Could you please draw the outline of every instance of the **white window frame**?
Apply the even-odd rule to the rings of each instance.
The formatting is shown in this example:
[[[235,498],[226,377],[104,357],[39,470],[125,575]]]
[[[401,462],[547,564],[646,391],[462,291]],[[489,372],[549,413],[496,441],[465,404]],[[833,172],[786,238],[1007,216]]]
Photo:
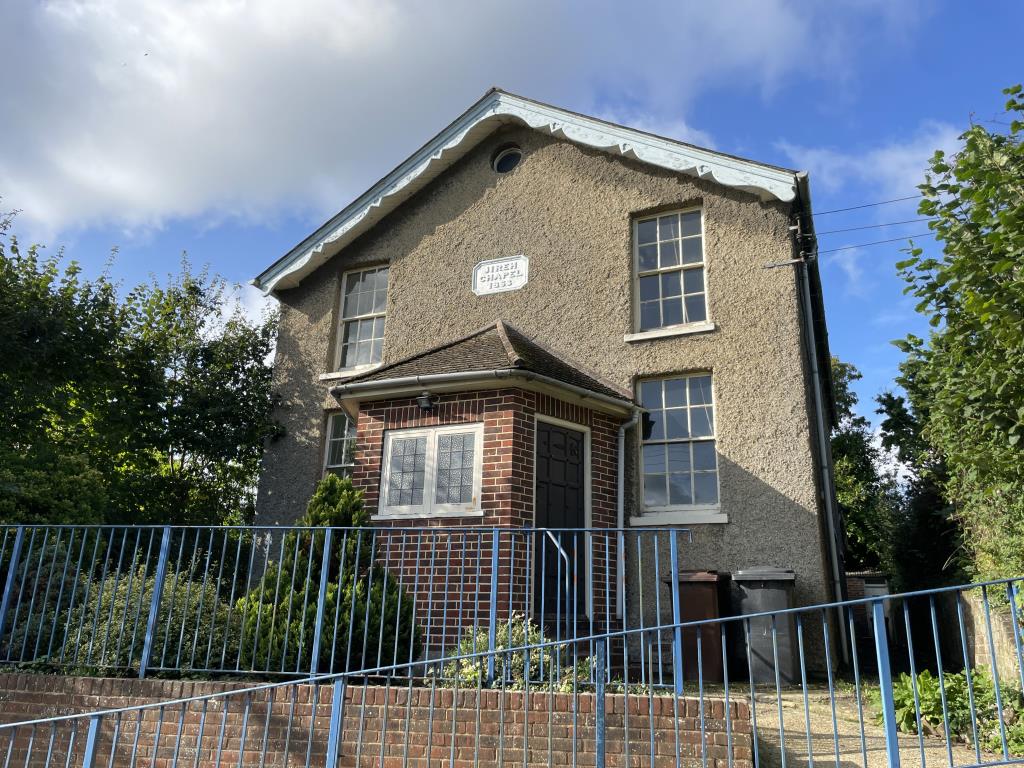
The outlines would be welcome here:
[[[695,371],[685,373],[645,378],[637,382],[637,389],[642,383],[682,379],[686,380],[698,377],[709,377],[711,381],[711,404],[713,426],[712,435],[686,439],[653,441],[653,444],[713,442],[715,447],[716,468],[715,472],[717,504],[672,504],[649,506],[644,503],[645,495],[644,482],[643,449],[649,442],[644,440],[641,425],[638,431],[637,468],[640,516],[632,516],[629,522],[633,526],[641,526],[683,524],[728,523],[727,514],[722,510],[721,487],[721,459],[718,449],[718,433],[719,425],[714,376],[711,371]]]
[[[337,303],[338,319],[336,326],[335,363],[334,367],[336,372],[350,374],[364,371],[381,366],[382,360],[374,361],[365,364],[342,367],[345,329],[348,322],[356,322],[369,319],[384,318],[384,334],[381,344],[381,354],[383,360],[383,349],[387,323],[386,314],[387,295],[390,289],[390,264],[386,263],[350,270],[342,273]],[[388,269],[388,278],[385,293],[385,307],[383,311],[365,313],[360,315],[344,316],[345,304],[346,286],[350,277],[368,272],[380,270]]]
[[[351,476],[351,473],[355,466],[355,452],[353,444],[352,459],[352,463],[348,464],[330,464],[330,459],[332,443],[336,441],[332,437],[333,432],[332,428],[334,419],[340,417],[346,419],[354,429],[355,421],[346,411],[334,411],[328,413],[325,424],[324,456],[322,476],[325,476],[333,471],[342,470],[347,474],[341,474],[341,476]],[[352,438],[339,438],[338,440],[354,439],[354,433]]]
[[[482,468],[484,431],[482,422],[469,423],[420,428],[389,430],[384,435],[378,514],[374,515],[374,519],[418,518],[439,517],[478,516],[483,514],[480,502],[482,486]],[[473,493],[470,501],[463,504],[439,503],[435,501],[437,472],[436,459],[438,438],[445,434],[461,434],[472,433],[474,437],[474,466]],[[427,437],[423,505],[388,505],[387,500],[391,476],[390,456],[393,440],[421,437]]]
[[[626,335],[626,341],[635,341],[689,333],[695,333],[714,330],[709,299],[707,266],[708,260],[706,245],[705,219],[702,205],[695,205],[643,216],[635,217],[632,223],[633,333]],[[700,235],[702,259],[699,263],[682,264],[682,253],[679,254],[680,264],[676,267],[644,271],[643,276],[679,271],[682,285],[682,272],[698,268],[703,269],[703,292],[705,308],[705,319],[698,321],[683,322],[673,325],[641,330],[640,271],[639,258],[639,224],[666,216],[696,212],[700,213]],[[680,293],[681,298],[685,318],[685,293]]]

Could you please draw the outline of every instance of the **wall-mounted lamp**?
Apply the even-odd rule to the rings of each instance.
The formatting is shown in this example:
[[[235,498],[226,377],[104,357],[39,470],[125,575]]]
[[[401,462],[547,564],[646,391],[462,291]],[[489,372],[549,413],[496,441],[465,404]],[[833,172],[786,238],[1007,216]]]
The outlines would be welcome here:
[[[416,398],[417,404],[422,411],[426,412],[430,412],[434,409],[435,403],[435,399],[428,391],[424,391],[421,395]]]

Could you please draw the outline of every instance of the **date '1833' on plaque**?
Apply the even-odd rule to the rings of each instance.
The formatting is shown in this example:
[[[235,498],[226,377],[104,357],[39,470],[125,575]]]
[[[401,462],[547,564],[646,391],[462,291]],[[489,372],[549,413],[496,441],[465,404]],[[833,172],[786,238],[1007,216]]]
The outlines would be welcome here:
[[[509,257],[487,260],[478,263],[474,268],[472,278],[472,291],[479,296],[520,289],[527,284],[529,260],[524,254]]]

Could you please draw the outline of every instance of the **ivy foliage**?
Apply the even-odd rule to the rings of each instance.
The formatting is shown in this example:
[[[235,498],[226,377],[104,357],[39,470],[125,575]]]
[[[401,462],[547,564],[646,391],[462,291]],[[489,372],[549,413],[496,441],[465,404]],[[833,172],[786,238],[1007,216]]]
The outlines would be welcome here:
[[[917,246],[897,265],[910,293],[918,300],[917,310],[927,316],[933,329],[927,339],[912,335],[896,343],[906,355],[897,382],[906,390],[912,410],[923,419],[922,439],[942,458],[948,475],[942,487],[954,506],[962,531],[968,570],[983,578],[1017,575],[1024,571],[1024,141],[1024,101],[1021,84],[1007,89],[1008,130],[1000,132],[976,123],[961,135],[962,148],[951,157],[937,151],[931,161],[918,211],[933,220],[930,225],[943,247],[942,256],[929,256]]]

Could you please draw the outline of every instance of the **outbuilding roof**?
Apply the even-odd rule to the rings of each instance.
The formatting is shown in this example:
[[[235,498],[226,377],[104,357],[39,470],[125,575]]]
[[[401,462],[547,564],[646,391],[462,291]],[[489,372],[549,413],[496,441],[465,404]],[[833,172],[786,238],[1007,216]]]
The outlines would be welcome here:
[[[793,201],[797,195],[797,172],[719,152],[583,115],[493,88],[476,103],[391,172],[258,275],[252,283],[266,292],[291,288],[442,173],[486,137],[506,125],[522,125],[590,147],[753,193],[764,200]]]
[[[631,393],[610,383],[528,337],[502,320],[498,320],[466,336],[360,375],[353,376],[331,390],[337,395],[357,391],[370,394],[375,382],[383,389],[400,382],[422,380],[425,388],[431,379],[444,375],[505,374],[509,376],[534,374],[552,383],[566,385],[625,403],[632,403]]]

